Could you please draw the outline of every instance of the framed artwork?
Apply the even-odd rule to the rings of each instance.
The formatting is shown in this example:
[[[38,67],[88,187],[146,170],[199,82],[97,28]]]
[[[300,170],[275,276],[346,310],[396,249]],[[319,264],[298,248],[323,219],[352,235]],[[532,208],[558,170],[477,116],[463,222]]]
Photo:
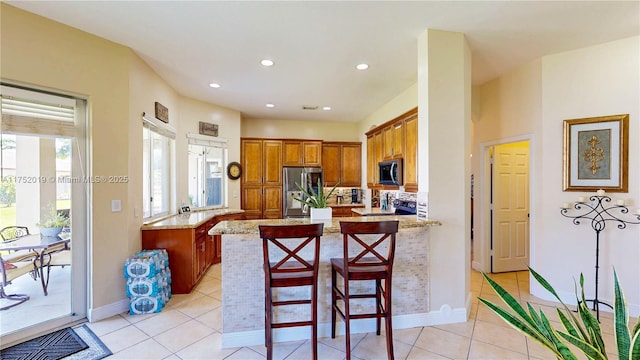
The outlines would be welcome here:
[[[563,133],[564,137],[563,146],[563,191],[580,191],[589,192],[601,189],[610,192],[628,192],[628,138],[629,114],[609,116],[564,120]]]

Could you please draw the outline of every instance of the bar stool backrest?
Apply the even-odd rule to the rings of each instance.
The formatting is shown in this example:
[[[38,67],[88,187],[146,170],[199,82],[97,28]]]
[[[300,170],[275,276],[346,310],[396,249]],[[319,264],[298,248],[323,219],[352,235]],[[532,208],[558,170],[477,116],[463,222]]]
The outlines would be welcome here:
[[[360,222],[349,222],[341,221],[340,225],[343,236],[343,246],[345,265],[345,269],[348,267],[359,267],[382,266],[388,267],[389,272],[392,267],[395,251],[396,234],[398,231],[399,221],[392,221]],[[361,235],[371,235],[379,234],[380,237],[368,243]],[[349,257],[349,248],[356,251],[356,256]],[[388,246],[386,254],[381,250],[384,246],[386,242]],[[349,273],[345,271],[345,276]]]
[[[323,234],[323,223],[318,224],[282,225],[260,225],[259,230],[263,243],[264,265],[265,271],[271,278],[273,274],[307,271],[317,272],[319,260],[320,244],[320,238]],[[269,244],[273,244],[285,254],[279,259],[272,262],[272,256]],[[312,246],[313,251],[312,260],[306,259],[300,254],[308,245]],[[295,247],[291,247],[284,244],[283,239],[300,239],[301,241]]]

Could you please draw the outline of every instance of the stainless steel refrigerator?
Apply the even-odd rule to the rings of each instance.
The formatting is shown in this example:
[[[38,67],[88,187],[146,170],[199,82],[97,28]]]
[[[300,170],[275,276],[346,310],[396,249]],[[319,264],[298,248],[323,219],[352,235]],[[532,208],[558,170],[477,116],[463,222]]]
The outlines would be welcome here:
[[[312,192],[318,193],[318,182],[323,185],[322,168],[300,167],[283,167],[283,218],[310,217],[310,211],[306,205],[294,199],[297,198],[305,200],[306,196],[303,192],[299,190],[295,183],[297,183],[311,194]]]

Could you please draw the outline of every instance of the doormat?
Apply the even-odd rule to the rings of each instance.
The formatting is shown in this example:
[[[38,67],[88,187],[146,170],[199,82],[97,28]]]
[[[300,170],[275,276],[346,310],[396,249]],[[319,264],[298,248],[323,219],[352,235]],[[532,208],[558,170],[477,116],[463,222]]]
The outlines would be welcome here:
[[[28,359],[57,360],[81,351],[90,347],[70,328],[66,328],[33,339],[0,351],[0,358],[8,360],[26,360]]]
[[[75,353],[64,358],[64,360],[98,360],[106,357],[112,355],[112,353],[102,341],[91,331],[87,325],[83,325],[73,329],[76,333],[89,347],[86,349]]]

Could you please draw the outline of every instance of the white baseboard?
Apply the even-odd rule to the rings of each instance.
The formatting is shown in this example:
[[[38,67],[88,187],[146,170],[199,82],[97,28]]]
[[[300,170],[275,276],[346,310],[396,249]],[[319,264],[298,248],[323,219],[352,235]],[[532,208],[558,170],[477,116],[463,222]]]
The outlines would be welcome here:
[[[452,309],[445,305],[440,310],[427,313],[393,316],[393,329],[402,329],[443,324],[463,322],[467,321],[471,303],[469,297],[467,304],[467,308],[462,308]],[[229,333],[223,333],[222,342],[222,348],[229,348],[264,344],[265,338],[264,330],[252,330],[248,331]],[[311,328],[307,326],[305,327],[298,327],[274,329],[273,334],[273,338],[274,342],[285,342],[290,341],[305,340],[311,337]],[[359,333],[374,332],[376,329],[375,319],[360,319],[351,321],[351,333]],[[322,323],[318,325],[318,336],[321,338],[331,336],[331,323]],[[339,336],[344,334],[344,323],[340,320],[335,334]]]
[[[106,319],[113,316],[129,311],[129,299],[124,299],[114,303],[108,304],[104,306],[97,308],[89,308],[87,316],[89,322],[94,322]]]

